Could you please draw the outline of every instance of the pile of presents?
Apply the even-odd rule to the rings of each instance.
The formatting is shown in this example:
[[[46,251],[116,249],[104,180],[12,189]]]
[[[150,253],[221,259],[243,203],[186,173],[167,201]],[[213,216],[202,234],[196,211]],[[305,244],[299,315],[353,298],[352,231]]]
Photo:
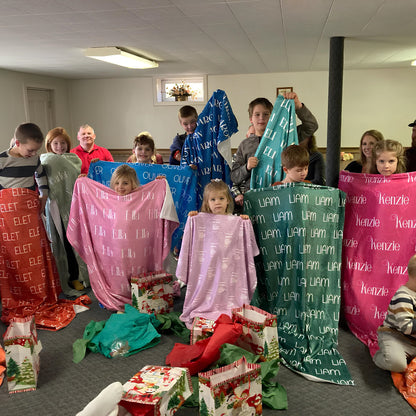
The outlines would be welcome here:
[[[107,398],[114,394],[114,415],[121,414],[119,409],[124,409],[126,415],[172,415],[192,394],[192,385],[190,376],[197,372],[198,376],[199,403],[200,415],[204,416],[229,415],[262,415],[262,388],[261,365],[257,363],[251,363],[243,357],[227,365],[207,371],[198,371],[187,366],[145,366],[125,384],[115,383],[106,389],[112,389],[113,393],[105,393]],[[32,390],[36,388],[39,366],[39,354],[42,347],[38,340],[34,317],[12,320],[4,336],[9,393]],[[239,331],[234,344],[259,357],[261,362],[279,359],[279,349],[276,316],[248,304],[232,310],[232,316],[227,318]],[[142,275],[132,279],[132,304],[140,313],[155,314],[164,314],[173,311],[173,287],[172,276],[163,272],[156,272]],[[190,346],[208,345],[210,339],[214,339],[218,322],[200,317],[195,317],[191,331]],[[98,414],[96,409],[104,403],[100,398],[104,391],[77,415],[84,416]],[[100,413],[111,415],[111,408]],[[216,357],[220,354],[218,349]]]

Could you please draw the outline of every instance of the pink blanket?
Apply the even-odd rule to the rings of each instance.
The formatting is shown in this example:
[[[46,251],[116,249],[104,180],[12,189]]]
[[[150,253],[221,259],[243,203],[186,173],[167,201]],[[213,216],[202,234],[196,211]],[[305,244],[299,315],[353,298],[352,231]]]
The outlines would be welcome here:
[[[387,177],[379,175],[359,174],[342,171],[340,175],[339,188],[347,193],[343,242],[342,281],[343,311],[348,324],[355,336],[368,346],[372,355],[378,350],[377,339],[377,328],[384,320],[390,299],[398,288],[407,281],[407,262],[415,252],[416,239],[416,172],[398,174]]]
[[[257,280],[254,262],[254,256],[259,254],[251,222],[240,217],[229,215],[217,215],[205,213],[200,213],[193,217],[189,217],[185,227],[182,245],[176,273],[178,279],[187,284],[186,294],[181,319],[191,329],[193,318],[197,316],[215,320],[223,313],[231,316],[231,309],[242,306],[250,302],[257,284]]]
[[[124,304],[131,304],[130,277],[141,273],[163,269],[163,263],[170,249],[171,235],[178,225],[178,221],[169,187],[166,180],[156,180],[140,187],[129,195],[120,196],[106,186],[85,177],[78,179],[75,184],[67,233],[67,238],[88,266],[91,286],[97,298],[108,310],[124,310]]]

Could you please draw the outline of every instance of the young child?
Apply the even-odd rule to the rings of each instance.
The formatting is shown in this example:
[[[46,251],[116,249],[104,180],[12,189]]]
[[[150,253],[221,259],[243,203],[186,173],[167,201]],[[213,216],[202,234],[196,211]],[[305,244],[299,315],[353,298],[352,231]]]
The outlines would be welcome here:
[[[119,165],[116,169],[112,175],[110,182],[110,186],[114,191],[120,195],[126,195],[137,189],[140,185],[136,172],[133,168],[127,165]]]
[[[76,254],[66,238],[66,232],[72,199],[72,195],[75,182],[80,174],[82,163],[77,154],[70,153],[71,145],[70,137],[63,127],[55,127],[48,132],[45,139],[45,147],[48,153],[44,153],[39,157],[47,175],[50,189],[45,211],[46,217],[45,224],[49,235],[59,274],[63,293],[68,296],[79,296],[79,291],[83,291],[89,284],[89,279],[87,267],[80,257]]]
[[[0,189],[11,188],[26,188],[35,191],[37,186],[39,194],[40,204],[40,211],[44,213],[44,209],[48,195],[48,184],[46,174],[40,162],[38,153],[43,143],[43,135],[40,129],[36,124],[30,123],[23,123],[16,128],[14,136],[15,141],[13,147],[6,151],[0,154]]]
[[[196,110],[193,106],[186,105],[180,108],[178,114],[179,122],[185,131],[185,133],[176,135],[170,148],[171,153],[169,161],[169,165],[180,165],[182,148],[186,138],[189,134],[193,134],[196,128],[197,124],[198,114]]]
[[[209,213],[219,215],[232,215],[234,208],[234,203],[229,188],[225,182],[218,179],[214,179],[204,187],[203,200],[201,208],[201,212]],[[190,211],[188,215],[193,217],[199,213],[196,211]],[[246,215],[241,215],[242,220],[250,218]]]
[[[133,155],[130,156],[126,162],[129,163],[146,163],[144,164],[158,163],[163,164],[163,159],[161,162],[157,161],[157,157],[155,153],[155,146],[154,141],[150,133],[146,131],[140,133],[135,137],[133,145]]]
[[[390,302],[386,317],[383,323],[378,329],[378,341],[379,349],[375,354],[373,358],[374,363],[379,367],[383,369],[395,372],[404,372],[408,364],[416,355],[416,331],[415,327],[416,317],[416,255],[413,255],[408,262],[408,279],[407,283],[399,287]]]
[[[309,154],[305,147],[298,145],[291,145],[284,149],[281,154],[281,161],[284,171],[286,175],[283,181],[273,183],[272,186],[281,184],[285,183],[302,182],[310,182],[305,180],[308,173],[309,158]]]
[[[406,165],[403,146],[398,141],[390,140],[382,140],[375,143],[372,155],[373,164],[371,172],[376,174],[378,173],[385,176],[389,176],[396,173],[402,173],[406,172]]]

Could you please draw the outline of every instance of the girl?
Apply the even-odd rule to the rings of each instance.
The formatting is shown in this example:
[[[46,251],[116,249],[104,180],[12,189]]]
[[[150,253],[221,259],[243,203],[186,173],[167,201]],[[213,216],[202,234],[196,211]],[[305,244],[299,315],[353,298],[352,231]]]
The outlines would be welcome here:
[[[163,164],[163,160],[160,154],[156,153],[155,155],[155,146],[154,141],[150,133],[146,131],[140,133],[134,140],[132,153],[134,154],[128,158],[127,163],[152,163]]]
[[[117,194],[122,195],[126,195],[132,192],[140,186],[139,180],[138,180],[136,172],[133,168],[127,165],[119,165],[116,169],[112,175],[110,182],[110,186]]]
[[[69,152],[71,145],[71,140],[65,129],[61,127],[57,127],[46,133],[45,146],[47,152],[40,156],[41,162],[47,174],[50,191],[45,210],[46,218],[45,224],[51,241],[52,250],[56,261],[62,290],[66,296],[79,296],[79,291],[83,291],[89,284],[88,272],[85,264],[74,251],[66,238],[66,234],[74,184],[81,171],[81,161],[77,155]]]
[[[360,161],[353,161],[348,164],[345,168],[345,170],[356,173],[370,173],[372,166],[372,150],[375,144],[376,143],[384,139],[382,133],[376,130],[369,130],[364,132],[361,138],[360,145]]]
[[[373,164],[371,173],[380,174],[387,176],[397,173],[402,173],[406,172],[406,167],[403,147],[398,141],[390,140],[382,140],[375,143],[372,153]]]
[[[214,179],[205,186],[203,196],[203,202],[201,208],[201,212],[210,213],[220,215],[232,215],[234,208],[234,204],[229,188],[226,183],[219,179]],[[199,213],[196,211],[190,211],[188,215],[193,217]],[[246,215],[241,215],[242,220],[250,218]]]

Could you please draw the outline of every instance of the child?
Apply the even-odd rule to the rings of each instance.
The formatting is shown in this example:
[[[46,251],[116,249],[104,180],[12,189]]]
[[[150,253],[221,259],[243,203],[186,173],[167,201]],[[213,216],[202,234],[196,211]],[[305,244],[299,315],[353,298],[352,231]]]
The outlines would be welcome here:
[[[281,161],[284,171],[286,175],[283,181],[273,183],[272,186],[281,184],[285,183],[302,182],[310,182],[305,180],[308,173],[309,158],[309,154],[305,147],[298,145],[291,145],[284,149],[281,154]]]
[[[143,163],[150,164],[152,163],[163,164],[163,158],[161,161],[161,155],[155,153],[155,146],[154,141],[150,133],[145,131],[138,134],[134,140],[133,147],[133,155],[130,156],[126,162],[129,163]]]
[[[381,140],[374,144],[372,156],[373,164],[371,173],[380,174],[385,176],[389,176],[396,173],[402,173],[406,172],[406,166],[403,147],[398,141],[390,140]]]
[[[198,115],[196,109],[191,106],[187,105],[180,108],[178,114],[179,122],[185,131],[185,134],[177,134],[173,140],[173,142],[170,148],[171,153],[169,161],[169,165],[180,165],[182,148],[186,138],[189,134],[193,134],[196,128],[197,124]]]
[[[373,358],[374,363],[379,367],[383,369],[395,372],[405,372],[408,362],[416,356],[416,331],[415,327],[416,317],[416,255],[413,255],[408,262],[408,279],[407,283],[399,287],[390,302],[386,317],[383,323],[378,329],[378,341],[379,349],[375,354]]]
[[[72,199],[72,195],[75,182],[80,174],[82,162],[76,154],[69,152],[71,148],[71,140],[65,129],[61,127],[57,127],[46,133],[45,146],[47,153],[41,154],[40,159],[47,175],[50,188],[49,195],[45,210],[46,216],[45,224],[49,235],[60,278],[62,291],[68,296],[79,296],[79,291],[83,291],[89,284],[89,279],[87,267],[80,257],[76,254],[66,238],[66,232]]]
[[[114,191],[120,195],[126,195],[137,189],[140,185],[136,172],[133,168],[127,165],[121,165],[117,167],[112,176],[110,182],[110,186]]]
[[[232,215],[234,207],[234,203],[228,185],[223,181],[218,179],[214,179],[204,187],[203,200],[201,208],[201,212],[209,213],[219,215]],[[190,211],[188,215],[193,217],[199,213],[196,211]],[[242,220],[250,218],[246,215],[241,215]]]

